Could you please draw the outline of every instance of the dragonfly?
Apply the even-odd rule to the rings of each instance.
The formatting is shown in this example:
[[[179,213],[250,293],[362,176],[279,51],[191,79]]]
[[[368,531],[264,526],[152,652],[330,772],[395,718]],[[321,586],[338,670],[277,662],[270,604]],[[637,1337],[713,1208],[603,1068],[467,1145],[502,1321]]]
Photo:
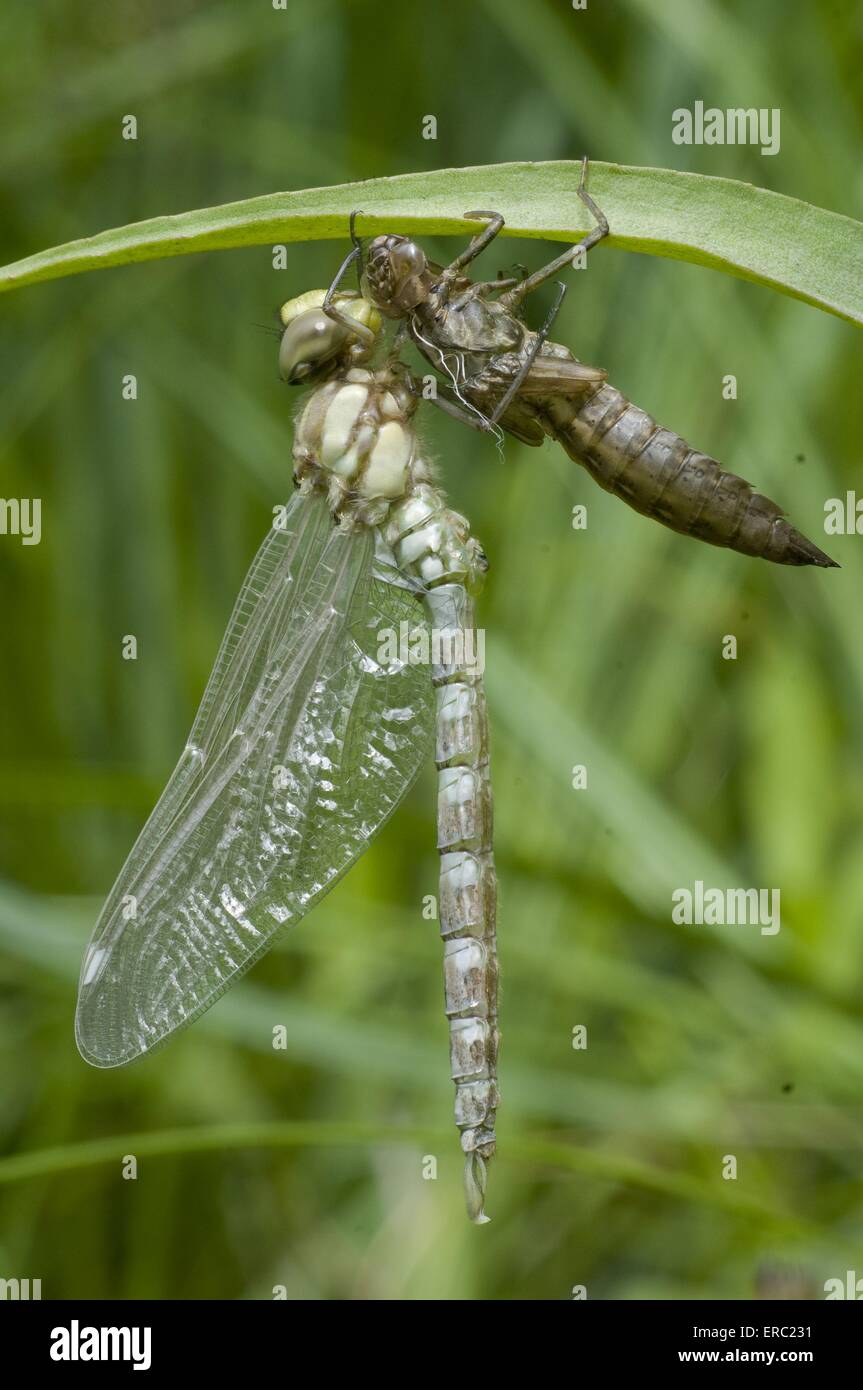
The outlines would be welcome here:
[[[184,751],[104,905],[82,961],[75,1035],[81,1055],[95,1067],[118,1067],[154,1050],[203,1013],[263,955],[282,931],[300,921],[361,856],[406,794],[432,751],[437,769],[437,843],[440,859],[439,923],[444,947],[445,1002],[468,1215],[484,1223],[488,1162],[494,1153],[498,1055],[496,899],[486,705],[475,623],[475,601],[489,562],[464,517],[449,508],[416,432],[417,383],[382,339],[383,319],[371,303],[352,293],[328,298],[324,289],[298,296],[282,306],[278,369],[285,382],[312,388],[294,426],[292,498],[280,506],[242,585]]]
[[[504,228],[504,218],[499,212],[475,211],[463,214],[468,221],[485,221],[485,226],[446,268],[435,264],[415,240],[397,233],[375,236],[365,252],[355,229],[359,211],[351,215],[352,247],[329,289],[334,295],[350,264],[357,263],[363,295],[388,318],[400,320],[409,338],[444,380],[437,404],[476,429],[503,430],[534,447],[550,436],[604,488],[641,513],[684,535],[783,565],[839,566],[787,520],[778,505],[672,431],[663,427],[608,382],[605,370],[582,363],[564,346],[548,338],[566,291],[566,283],[558,280],[555,300],[539,331],[528,329],[520,315],[526,298],[565,269],[584,264],[587,252],[609,235],[609,222],[587,191],[588,160],[583,160],[577,193],[597,224],[580,241],[532,274],[474,283],[463,273]]]

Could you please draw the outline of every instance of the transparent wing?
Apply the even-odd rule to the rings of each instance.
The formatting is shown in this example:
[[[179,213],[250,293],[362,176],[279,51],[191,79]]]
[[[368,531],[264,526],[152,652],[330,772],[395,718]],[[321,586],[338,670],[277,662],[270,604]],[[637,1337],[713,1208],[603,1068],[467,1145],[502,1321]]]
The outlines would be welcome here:
[[[324,500],[294,497],[283,528],[269,532],[245,579],[185,750],[105,904],[83,960],[75,1033],[82,1056],[98,1067],[118,1066],[153,1048],[202,1012],[268,948],[277,932],[300,919],[360,855],[409,788],[428,749],[433,731],[433,692],[427,667],[379,660],[380,632],[425,621],[415,595],[373,568],[374,541],[368,530],[345,536],[333,529]]]

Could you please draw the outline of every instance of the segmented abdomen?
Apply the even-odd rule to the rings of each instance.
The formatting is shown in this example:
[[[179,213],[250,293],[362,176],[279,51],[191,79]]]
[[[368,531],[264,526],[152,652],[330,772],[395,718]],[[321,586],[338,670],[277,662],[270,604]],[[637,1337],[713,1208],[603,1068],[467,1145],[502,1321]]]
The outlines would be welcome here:
[[[444,941],[445,1004],[450,1034],[451,1075],[455,1084],[455,1116],[465,1157],[465,1190],[469,1215],[474,1221],[483,1222],[488,1161],[496,1150],[498,1025],[497,1020],[496,879],[492,843],[492,808],[486,706],[482,675],[484,645],[476,627],[473,595],[488,564],[479,544],[470,536],[465,519],[443,507],[441,494],[425,485],[393,508],[382,533],[402,569],[423,579],[432,635],[432,679],[437,699],[436,764],[438,771],[438,848],[440,855],[439,927]]]
[[[724,470],[716,460],[690,447],[677,433],[660,427],[652,417],[626,399],[618,390],[606,383],[574,397],[555,396],[542,401],[537,417],[547,432],[558,440],[572,458],[585,466],[601,487],[625,500],[634,509],[683,534],[781,564],[831,567],[836,563],[785,520],[779,507],[741,478]]]
[[[489,767],[486,702],[478,653],[473,600],[461,584],[445,584],[427,591],[426,600],[434,628],[447,646],[433,672],[438,708],[435,761],[438,769],[438,848],[440,855],[440,928],[445,950],[445,1005],[449,1022],[452,1075],[456,1087],[455,1116],[466,1158],[465,1181],[469,1215],[476,1221],[484,1220],[485,1166],[496,1150],[495,1118],[499,1097],[496,1075],[499,1038],[497,1022],[496,879],[492,845],[492,800]]]

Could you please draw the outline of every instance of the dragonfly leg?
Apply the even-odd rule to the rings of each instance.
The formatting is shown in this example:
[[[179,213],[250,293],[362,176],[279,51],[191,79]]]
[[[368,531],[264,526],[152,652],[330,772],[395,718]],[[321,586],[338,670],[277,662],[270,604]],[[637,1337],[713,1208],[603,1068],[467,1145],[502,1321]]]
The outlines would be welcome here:
[[[351,213],[351,235],[355,242],[353,249],[347,254],[328,289],[322,305],[322,311],[332,320],[347,329],[368,347],[375,345],[376,337],[372,330],[342,312],[333,301],[340,284],[351,264],[361,259],[361,247],[354,237],[353,226],[354,213]],[[355,292],[346,292],[352,297],[356,297]]]
[[[349,233],[353,248],[344,259],[328,290],[322,307],[327,316],[344,326],[356,331],[357,325],[340,312],[333,302],[335,294],[350,265],[356,262],[358,286],[360,287],[363,269],[362,256],[362,244],[356,230],[356,219],[363,214],[361,210],[353,209],[349,216]],[[374,335],[364,326],[359,326],[361,330],[357,335],[368,344],[374,341]]]
[[[521,284],[529,275],[528,269],[519,263],[515,263],[513,267],[518,273],[509,277],[504,277],[501,273],[494,281],[476,282],[471,286],[471,293],[477,297],[487,297],[495,293],[510,289]]]
[[[355,209],[351,211],[349,218],[349,234],[354,249],[357,253],[359,263],[358,268],[358,278],[360,277],[363,269],[362,262],[362,247],[360,239],[356,231],[356,221],[359,216],[364,215],[361,210]]]
[[[519,285],[502,296],[500,303],[508,310],[514,310],[525,297],[561,271],[571,266],[575,260],[588,251],[610,233],[607,219],[587,192],[586,185],[588,162],[586,155],[583,160],[579,185],[577,191],[578,196],[585,204],[597,222],[597,227],[583,237],[565,252],[531,275]]]
[[[395,371],[397,361],[399,361],[405,338],[408,336],[409,330],[408,320],[402,319],[393,337],[388,354],[383,365],[383,370]],[[412,377],[408,376],[408,383],[412,391],[414,382]]]
[[[591,246],[609,234],[609,225],[606,217],[587,191],[587,176],[589,164],[588,156],[584,156],[582,160],[582,166],[577,195],[585,204],[597,223],[597,227],[591,235],[594,239]]]
[[[357,260],[360,254],[358,249],[355,245],[350,252],[346,255],[328,289],[324,303],[324,307],[328,307],[341,282],[350,266]]]
[[[472,239],[466,249],[447,266],[443,273],[443,278],[447,283],[457,278],[460,271],[483,251],[499,233],[505,224],[502,214],[488,211],[473,211],[463,214],[466,220],[489,219],[486,227]]]
[[[558,292],[542,326],[535,336],[534,340],[518,371],[489,418],[494,425],[503,415],[521,388],[552,327],[566,293],[567,287],[561,280],[558,284]]]

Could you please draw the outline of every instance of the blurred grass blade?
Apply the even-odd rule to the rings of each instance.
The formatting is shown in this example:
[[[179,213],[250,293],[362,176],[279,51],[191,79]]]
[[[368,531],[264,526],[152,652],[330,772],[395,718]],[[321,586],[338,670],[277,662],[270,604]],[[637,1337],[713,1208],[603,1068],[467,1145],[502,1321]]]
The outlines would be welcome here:
[[[48,78],[57,85],[52,100],[33,111],[31,119],[18,121],[5,130],[0,165],[5,176],[27,167],[29,161],[42,160],[62,142],[68,144],[102,119],[116,119],[118,110],[134,111],[139,102],[149,111],[173,89],[203,85],[238,61],[272,43],[273,31],[264,16],[247,15],[245,23],[237,23],[236,7],[228,0],[224,4],[208,6],[202,13],[176,17],[176,23],[154,26],[150,32],[129,29],[127,42],[106,51],[95,45],[93,55]],[[285,39],[312,22],[312,4],[295,2],[284,14],[281,35]],[[319,0],[314,7],[320,23],[323,8]],[[58,107],[63,113],[62,122],[57,119]]]
[[[233,1149],[281,1149],[299,1147],[331,1148],[396,1144],[424,1145],[444,1142],[444,1133],[423,1128],[351,1121],[329,1122],[266,1122],[216,1125],[111,1136],[0,1158],[0,1186],[118,1162],[117,1154],[134,1153],[138,1159],[224,1152]],[[593,1149],[548,1138],[511,1136],[509,1159],[589,1175],[622,1185],[719,1208],[727,1212],[773,1221],[792,1230],[808,1230],[806,1217],[776,1207],[760,1195],[640,1161],[622,1153]]]
[[[463,211],[476,206],[503,211],[509,235],[572,240],[589,228],[588,214],[576,195],[580,165],[572,160],[540,163],[515,163],[416,173],[310,190],[274,194],[136,223],[45,250],[0,270],[0,291],[100,268],[217,249],[313,239],[346,238],[348,213],[357,208],[365,213],[359,224],[363,235],[393,229],[432,235],[465,233]],[[853,322],[863,324],[863,284],[858,270],[863,258],[863,223],[746,183],[689,173],[597,163],[591,166],[590,190],[610,221],[613,246],[688,261],[767,285]]]

